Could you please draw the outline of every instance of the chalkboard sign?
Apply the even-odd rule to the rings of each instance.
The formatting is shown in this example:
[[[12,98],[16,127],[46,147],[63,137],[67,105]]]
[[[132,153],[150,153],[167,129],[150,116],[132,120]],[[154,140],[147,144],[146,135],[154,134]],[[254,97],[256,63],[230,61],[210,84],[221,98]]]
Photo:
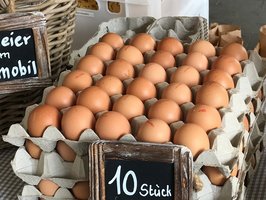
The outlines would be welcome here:
[[[0,34],[0,82],[26,78],[33,77],[38,77],[38,70],[36,65],[35,46],[33,33],[32,29],[26,29],[17,30],[9,31],[1,31]]]
[[[134,142],[110,141],[98,141],[89,145],[89,149],[88,153],[89,159],[89,168],[90,200],[151,200],[155,199],[162,200],[181,200],[191,199],[192,189],[192,164],[193,160],[190,151],[184,147],[171,144],[158,144]]]
[[[32,88],[48,86],[52,84],[51,79],[50,61],[48,47],[46,28],[46,21],[44,15],[39,12],[32,12],[27,13],[20,13],[4,14],[0,15],[0,94],[14,92]]]

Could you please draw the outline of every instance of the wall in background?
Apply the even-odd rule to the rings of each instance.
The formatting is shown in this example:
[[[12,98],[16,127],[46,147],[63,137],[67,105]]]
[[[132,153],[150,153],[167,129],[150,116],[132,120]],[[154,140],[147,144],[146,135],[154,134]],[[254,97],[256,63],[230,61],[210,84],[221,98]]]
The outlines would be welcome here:
[[[242,31],[242,36],[244,40],[244,44],[247,49],[254,49],[258,41],[259,37],[259,26],[266,24],[266,1],[264,0],[224,0],[209,0],[209,15],[210,23],[214,22],[218,22],[220,24],[224,23],[225,24],[234,24],[240,26]]]

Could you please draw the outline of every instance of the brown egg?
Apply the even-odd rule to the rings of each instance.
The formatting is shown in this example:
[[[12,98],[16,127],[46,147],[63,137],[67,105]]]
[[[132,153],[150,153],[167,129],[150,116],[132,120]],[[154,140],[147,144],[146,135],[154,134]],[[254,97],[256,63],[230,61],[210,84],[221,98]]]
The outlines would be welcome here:
[[[206,83],[200,87],[196,94],[196,104],[203,104],[215,107],[215,108],[219,109],[223,107],[227,107],[229,103],[229,97],[228,93],[225,88],[218,83],[214,82],[208,82]]]
[[[93,114],[95,114],[99,112],[109,110],[111,103],[109,96],[104,90],[97,86],[92,86],[83,90],[79,95],[77,99],[77,105],[81,105],[86,107],[90,109],[88,110],[91,110]]]
[[[25,142],[25,148],[31,157],[35,159],[39,159],[42,151],[40,147],[32,142],[31,140],[26,139]]]
[[[210,146],[209,139],[205,131],[199,126],[195,124],[191,123],[186,123],[176,130],[175,135],[174,133],[173,143],[179,145],[183,145],[190,149],[192,153],[193,157],[193,158],[195,161],[199,154],[206,150],[209,150]]]
[[[193,101],[192,100],[192,92],[189,87],[185,84],[184,83],[180,83],[176,82],[178,83],[171,83],[163,89],[162,93],[161,98],[165,99],[169,99],[173,100],[179,105],[181,105],[185,103]]]
[[[148,120],[141,124],[136,137],[137,141],[147,142],[158,143],[163,143],[170,142],[171,136],[171,132],[170,128],[167,123],[162,120],[158,119],[148,119]]]
[[[97,81],[95,85],[101,88],[102,89],[110,96],[118,94],[122,94],[124,89],[124,87],[122,81],[118,78],[114,76],[108,75],[106,75],[101,78],[101,79]]]
[[[197,69],[199,72],[204,70],[208,69],[208,61],[207,57],[203,54],[199,52],[192,52],[188,54],[187,55],[182,62],[182,65],[188,65],[193,67]]]
[[[147,33],[138,33],[134,36],[133,37],[130,42],[130,45],[134,46],[140,50],[142,54],[143,53],[151,50],[154,50],[156,43],[156,42],[152,35],[151,35]]]
[[[219,169],[220,168],[208,166],[204,166],[203,165],[202,170],[208,177],[210,181],[213,185],[222,186],[223,186],[227,179],[222,173]]]
[[[49,105],[43,104],[44,105],[39,105],[32,110],[29,115],[28,120],[27,127],[28,125],[28,131],[31,137],[42,137],[43,133],[48,126],[53,126],[59,129],[60,129],[61,118],[61,114],[58,110],[58,109],[54,107]]]
[[[198,40],[194,42],[189,46],[188,53],[195,52],[199,52],[205,55],[207,58],[212,57],[216,55],[216,51],[214,46],[209,41],[200,39],[201,40]]]
[[[79,182],[75,183],[75,184],[72,189],[72,192],[75,198],[81,200],[86,200],[88,199],[90,195],[90,191],[89,182],[87,181],[83,181]]]
[[[244,115],[243,120],[242,122],[246,131],[249,131],[250,129],[250,124],[248,119],[246,115]]]
[[[231,43],[227,45],[221,50],[221,54],[219,55],[227,55],[232,56],[239,61],[247,60],[248,59],[248,55],[247,51],[243,45],[238,43],[234,43],[236,42],[232,43]]]
[[[75,93],[76,93],[79,91],[81,91],[86,88],[92,85],[92,79],[90,75],[86,72],[76,69],[78,70],[74,70],[67,74],[63,81],[62,85],[69,88]]]
[[[179,83],[183,83],[187,85],[190,87],[201,84],[200,83],[200,75],[198,71],[193,67],[185,65],[177,67],[176,71],[173,73],[172,74],[170,78],[170,83],[178,82]]]
[[[129,133],[131,132],[131,128],[129,122],[125,116],[118,112],[114,111],[108,111],[99,116],[99,117],[96,122],[95,129],[96,132],[100,138],[100,139],[107,140],[117,140],[124,135]]]
[[[124,42],[122,38],[119,34],[113,32],[109,32],[105,34],[101,37],[100,42],[104,42],[109,44],[110,45],[115,49],[121,48],[124,44]]]
[[[56,146],[56,150],[58,154],[59,154],[64,161],[70,162],[74,162],[75,158],[76,158],[76,154],[74,150],[63,141],[58,141]]]
[[[92,76],[98,74],[102,74],[104,72],[105,68],[104,62],[101,59],[94,55],[86,55],[81,58],[75,68],[86,72]]]
[[[143,102],[137,97],[133,95],[127,94],[118,98],[115,102],[112,109],[114,111],[116,111],[122,114],[129,120],[130,120],[133,118],[144,114],[145,108]]]
[[[149,63],[145,65],[140,72],[139,76],[142,77],[143,77],[150,81],[154,84],[155,84],[166,81],[167,77],[166,71],[165,70],[162,66],[156,63]]]
[[[115,52],[112,46],[104,42],[99,42],[91,46],[88,50],[87,54],[94,55],[101,59],[103,61],[108,61],[114,59],[115,55]]]
[[[184,49],[182,44],[177,38],[171,37],[166,37],[164,38],[158,42],[157,50],[162,50],[170,52],[173,56],[176,56],[178,54],[183,53]]]
[[[60,110],[64,108],[70,107],[71,106],[75,104],[76,100],[76,96],[74,92],[70,89],[68,87],[62,86],[58,86],[54,88],[47,94],[45,101],[45,104],[47,104],[55,107]]]
[[[173,55],[169,52],[167,51],[159,50],[155,52],[151,57],[149,61],[150,62],[158,63],[159,64],[165,69],[170,68],[175,66],[175,59]]]
[[[66,110],[63,115],[61,125],[63,134],[67,139],[72,140],[79,140],[79,138],[82,132],[86,129],[94,129],[95,119],[93,114],[87,107],[79,105],[75,105]]]
[[[121,59],[117,59],[113,61],[108,65],[108,66],[106,70],[106,75],[110,75],[114,76],[118,78],[122,81],[131,78],[133,78],[135,74],[134,68],[132,64],[125,60]]]
[[[137,48],[131,45],[125,45],[117,51],[116,59],[123,59],[127,61],[133,65],[141,64],[144,63],[144,58],[140,50]]]
[[[230,75],[230,74],[225,71],[221,70],[217,68],[218,69],[213,69],[208,72],[208,73],[204,78],[203,84],[205,84],[207,82],[216,82],[220,84],[226,89],[230,89],[234,88],[234,83],[233,79]]]
[[[200,126],[204,129],[204,131],[208,133],[213,129],[221,127],[221,117],[217,109],[211,106],[198,104],[196,105],[188,111],[186,118],[186,122],[188,123],[192,123],[196,124]]]
[[[142,77],[136,77],[128,86],[126,92],[126,94],[129,94],[137,96],[140,100],[144,101],[148,99],[155,98],[156,96],[156,88],[153,83],[146,79]]]
[[[221,55],[223,56],[219,56],[214,62],[211,67],[211,69],[219,69],[225,71],[231,75],[232,76],[239,73],[242,73],[242,69],[241,65],[238,60],[237,61],[234,57],[227,55]]]
[[[182,116],[182,112],[181,109],[177,103],[170,99],[160,99],[153,104],[152,104],[148,111],[148,118],[155,118],[160,119],[164,121],[168,124],[181,120]]]
[[[54,196],[54,195],[59,188],[59,186],[55,183],[49,180],[43,179],[38,183],[38,186],[37,186],[39,190],[43,195],[51,197]]]

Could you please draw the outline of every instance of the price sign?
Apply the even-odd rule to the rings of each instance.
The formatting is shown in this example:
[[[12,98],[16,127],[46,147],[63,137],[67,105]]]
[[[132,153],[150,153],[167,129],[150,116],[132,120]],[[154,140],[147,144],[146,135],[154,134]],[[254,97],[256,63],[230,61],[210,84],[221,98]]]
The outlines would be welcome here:
[[[0,15],[0,89],[1,93],[5,93],[14,92],[36,87],[42,87],[51,85],[51,73],[46,30],[46,21],[44,15],[39,12],[29,13],[20,13],[4,14]]]
[[[191,199],[192,189],[192,164],[193,160],[189,151],[185,147],[169,144],[158,144],[131,142],[115,142],[100,141],[92,143],[89,148],[89,182],[91,190],[90,193],[91,195],[89,199],[98,200],[138,200],[153,199],[164,200]]]

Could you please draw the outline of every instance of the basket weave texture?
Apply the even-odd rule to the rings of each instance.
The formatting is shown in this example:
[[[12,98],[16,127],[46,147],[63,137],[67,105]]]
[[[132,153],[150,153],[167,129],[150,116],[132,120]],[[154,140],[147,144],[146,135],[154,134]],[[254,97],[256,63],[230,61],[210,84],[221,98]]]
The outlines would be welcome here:
[[[51,73],[51,77],[53,81],[57,79],[61,71],[65,70],[69,62],[71,50],[71,45],[73,41],[72,36],[74,32],[75,24],[75,15],[77,4],[77,0],[16,0],[0,0],[0,14],[15,12],[19,13],[34,12],[38,11],[43,13],[46,19],[46,25],[48,46],[50,59]],[[5,134],[6,134],[11,124],[18,123],[22,120],[27,106],[40,102],[42,97],[42,92],[45,87],[33,87],[27,90],[8,94],[0,94],[0,136]],[[3,142],[1,136],[0,138],[0,149],[9,146],[8,144]]]

